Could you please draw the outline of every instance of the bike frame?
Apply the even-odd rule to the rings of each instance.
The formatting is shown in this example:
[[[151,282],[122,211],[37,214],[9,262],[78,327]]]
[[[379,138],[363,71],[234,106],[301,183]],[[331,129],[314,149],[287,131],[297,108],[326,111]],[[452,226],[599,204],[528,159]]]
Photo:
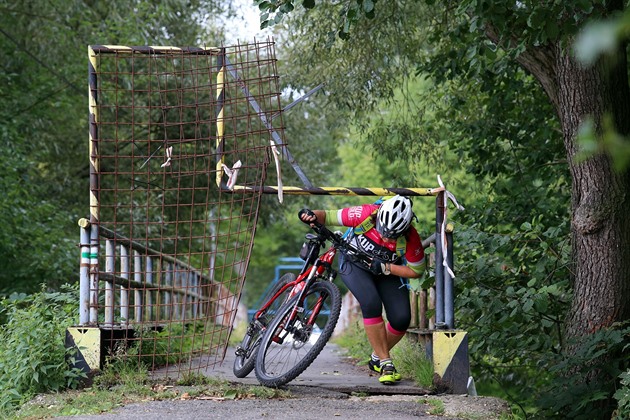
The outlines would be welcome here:
[[[306,282],[299,292],[300,296],[297,302],[301,302],[305,290],[307,290],[314,278],[322,276],[328,268],[331,272],[330,280],[334,279],[336,272],[331,267],[337,252],[335,244],[332,244],[329,249],[317,258],[313,264],[309,263],[318,255],[315,253],[321,249],[321,245],[312,247],[301,271],[297,278],[293,281],[286,284],[259,309],[255,314],[253,318],[256,320],[266,311],[273,302],[289,288],[294,288],[302,282]],[[319,238],[317,242],[312,241],[319,244],[323,243],[323,239]],[[292,312],[291,319],[295,315]]]

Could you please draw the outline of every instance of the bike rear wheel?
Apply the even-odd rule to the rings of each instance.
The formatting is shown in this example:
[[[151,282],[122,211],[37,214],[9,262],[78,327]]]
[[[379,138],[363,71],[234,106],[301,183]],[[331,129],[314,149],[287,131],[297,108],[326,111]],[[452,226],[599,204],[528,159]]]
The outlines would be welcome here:
[[[236,356],[233,366],[233,373],[238,378],[244,378],[254,369],[258,346],[264,332],[264,327],[268,325],[282,306],[286,301],[292,288],[287,288],[284,292],[275,299],[263,314],[258,318],[258,323],[255,319],[250,322],[248,329],[242,341],[236,350]],[[263,305],[287,284],[295,280],[297,276],[293,273],[286,273],[277,281],[275,285],[265,296],[262,300]]]
[[[341,294],[337,286],[327,281],[315,281],[304,296],[303,310],[298,312],[295,319],[288,320],[297,301],[297,296],[293,298],[279,310],[274,320],[270,323],[261,340],[257,354],[255,368],[256,376],[261,384],[270,387],[279,387],[294,379],[310,366],[326,344],[333,332],[339,317],[341,305]]]

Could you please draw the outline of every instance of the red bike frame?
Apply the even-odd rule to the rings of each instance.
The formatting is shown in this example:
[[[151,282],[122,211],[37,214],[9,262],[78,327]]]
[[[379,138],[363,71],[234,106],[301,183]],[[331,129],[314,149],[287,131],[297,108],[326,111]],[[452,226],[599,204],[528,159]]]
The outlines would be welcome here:
[[[298,276],[295,280],[286,284],[254,314],[254,319],[258,319],[279,296],[290,287],[294,288],[289,295],[289,298],[294,296],[299,293],[302,293],[309,280],[311,280],[318,275],[322,275],[332,264],[337,252],[335,245],[333,243],[328,250],[318,257],[314,264],[309,267],[305,265]],[[294,314],[293,312],[290,317],[293,318]],[[316,310],[313,314],[317,314]]]

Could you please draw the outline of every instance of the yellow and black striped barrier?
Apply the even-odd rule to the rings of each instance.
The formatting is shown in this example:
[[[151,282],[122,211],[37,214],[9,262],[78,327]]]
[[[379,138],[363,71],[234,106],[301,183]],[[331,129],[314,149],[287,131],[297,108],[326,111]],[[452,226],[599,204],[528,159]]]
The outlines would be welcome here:
[[[101,330],[97,327],[69,327],[66,331],[66,340],[65,345],[66,349],[75,349],[76,353],[73,355],[75,361],[73,367],[79,368],[82,372],[91,372],[100,370],[102,366],[101,357]]]
[[[345,187],[304,187],[286,186],[282,188],[283,194],[292,195],[334,195],[357,196],[391,196],[395,195],[410,196],[434,196],[444,189],[440,188],[385,188],[381,187],[375,188]],[[280,188],[272,186],[254,187],[248,187],[235,185],[233,189],[228,191],[235,193],[258,193],[262,191],[263,194],[277,194]]]
[[[126,346],[130,340],[134,338],[134,330],[130,328],[104,328],[96,326],[73,326],[66,329],[65,348],[75,351],[69,355],[73,358],[72,367],[78,368],[89,375],[91,375],[98,371],[102,370],[107,357],[118,351],[120,346]]]
[[[436,330],[432,332],[432,341],[429,352],[433,362],[434,372],[434,385],[438,388],[445,388],[452,394],[468,394],[468,379],[470,375],[470,369],[468,353],[468,335],[466,331],[458,330]]]

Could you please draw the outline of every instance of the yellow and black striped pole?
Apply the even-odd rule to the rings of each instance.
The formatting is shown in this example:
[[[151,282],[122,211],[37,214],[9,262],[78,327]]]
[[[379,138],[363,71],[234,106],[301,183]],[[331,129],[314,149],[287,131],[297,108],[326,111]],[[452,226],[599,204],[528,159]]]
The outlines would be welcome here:
[[[355,196],[391,196],[395,195],[410,196],[434,196],[442,190],[441,188],[392,188],[376,187],[372,188],[352,187],[306,187],[284,186],[282,189],[283,193],[289,195],[332,195]],[[248,187],[237,185],[229,192],[238,193],[258,193],[262,191],[263,194],[277,194],[279,188],[274,186],[252,187]]]
[[[216,99],[216,141],[215,150],[218,157],[216,167],[216,183],[219,188],[222,189],[222,184],[221,180],[223,172],[224,157],[223,153],[224,141],[224,116],[225,94],[225,75],[226,71],[225,66],[225,58],[226,52],[225,48],[221,48],[217,58],[217,76]]]
[[[90,166],[89,170],[90,188],[90,216],[89,225],[90,233],[89,262],[89,278],[87,286],[88,293],[89,323],[96,323],[98,320],[98,312],[96,304],[98,297],[98,252],[99,242],[98,231],[99,215],[100,181],[99,175],[98,128],[99,117],[98,108],[98,82],[97,78],[98,70],[98,61],[96,52],[92,47],[88,47],[88,57],[89,61],[88,68],[89,94],[89,158]]]
[[[100,369],[101,347],[101,333],[98,323],[98,257],[99,239],[98,235],[100,186],[99,181],[98,124],[99,119],[98,106],[98,56],[92,46],[88,46],[89,132],[89,172],[90,186],[89,219],[83,218],[78,221],[81,230],[80,241],[80,247],[81,257],[80,262],[79,325],[68,327],[66,331],[65,347],[76,350],[73,365],[86,373]]]

